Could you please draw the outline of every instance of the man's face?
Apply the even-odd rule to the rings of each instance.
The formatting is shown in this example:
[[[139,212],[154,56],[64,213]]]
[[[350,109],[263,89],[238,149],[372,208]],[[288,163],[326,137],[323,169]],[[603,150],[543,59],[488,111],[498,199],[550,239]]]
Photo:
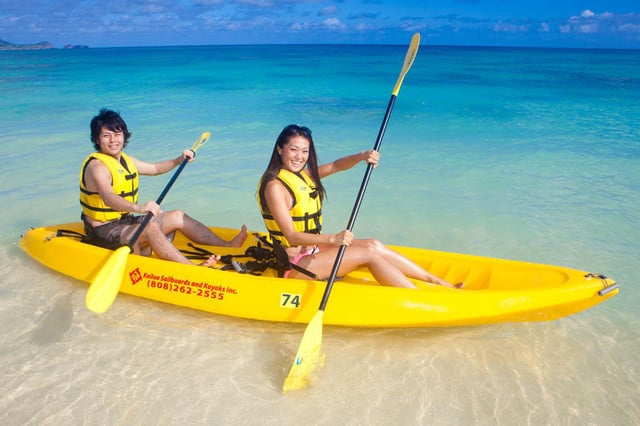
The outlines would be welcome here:
[[[99,137],[99,141],[100,151],[105,154],[114,156],[118,156],[121,152],[124,146],[124,136],[123,132],[119,131],[112,131],[104,127],[102,127]]]

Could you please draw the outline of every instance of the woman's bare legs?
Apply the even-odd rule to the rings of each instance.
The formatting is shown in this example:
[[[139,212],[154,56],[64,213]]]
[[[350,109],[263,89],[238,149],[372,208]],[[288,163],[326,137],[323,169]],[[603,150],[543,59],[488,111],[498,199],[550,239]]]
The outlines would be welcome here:
[[[421,268],[410,260],[373,239],[356,240],[346,249],[338,271],[338,275],[345,275],[362,266],[366,266],[378,282],[384,285],[408,288],[416,288],[415,284],[406,277],[454,288],[461,288],[462,284],[453,285]],[[301,259],[299,266],[313,271],[318,275],[328,277],[333,267],[337,254],[338,248],[322,248],[320,253]],[[304,278],[303,274],[293,270],[289,276],[293,278]]]
[[[459,283],[454,285],[445,280],[430,273],[419,266],[409,259],[397,252],[389,248],[379,241],[374,239],[356,239],[351,246],[361,246],[368,247],[382,254],[387,261],[392,264],[408,277],[448,287],[457,288],[462,288],[463,284]]]
[[[362,266],[367,266],[376,280],[381,284],[391,286],[409,288],[417,288],[399,269],[389,262],[382,255],[364,247],[356,247],[350,246],[346,250],[338,271],[338,275],[342,276]],[[311,270],[318,275],[322,277],[328,277],[330,274],[337,255],[338,248],[323,248],[320,252],[314,255],[308,256],[300,260],[299,265],[304,268]],[[291,278],[309,278],[303,274],[292,269],[289,276]]]

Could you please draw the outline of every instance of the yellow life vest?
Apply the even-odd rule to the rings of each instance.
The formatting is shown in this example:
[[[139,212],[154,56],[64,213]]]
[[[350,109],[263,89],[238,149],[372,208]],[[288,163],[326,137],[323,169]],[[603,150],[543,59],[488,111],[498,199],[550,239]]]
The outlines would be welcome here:
[[[300,232],[319,234],[322,228],[322,224],[321,199],[310,176],[304,171],[297,174],[289,171],[285,169],[281,169],[276,178],[282,182],[292,195],[293,199],[293,206],[290,210],[290,214],[293,221],[294,230]],[[257,197],[262,216],[267,229],[273,239],[277,240],[285,247],[289,247],[290,244],[281,231],[273,216],[268,212],[267,207],[263,205],[260,195],[260,191],[258,191]]]
[[[91,160],[98,160],[104,164],[110,171],[112,180],[111,184],[115,193],[120,196],[133,203],[137,202],[138,188],[138,171],[133,161],[125,153],[121,153],[120,161],[109,155],[97,152],[90,155],[84,160],[80,173],[80,203],[82,207],[83,214],[95,220],[106,222],[118,219],[123,215],[129,213],[117,211],[107,206],[97,192],[92,192],[87,189],[84,180],[85,170]]]

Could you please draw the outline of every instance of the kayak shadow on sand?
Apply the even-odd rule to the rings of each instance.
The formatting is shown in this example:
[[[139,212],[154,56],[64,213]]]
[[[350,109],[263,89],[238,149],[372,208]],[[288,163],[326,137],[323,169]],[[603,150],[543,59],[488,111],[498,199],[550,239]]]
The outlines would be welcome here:
[[[71,300],[73,293],[71,292],[66,295],[58,298],[54,305],[43,314],[39,324],[33,330],[31,336],[31,342],[40,346],[46,346],[60,341],[71,327],[73,318],[73,307]]]

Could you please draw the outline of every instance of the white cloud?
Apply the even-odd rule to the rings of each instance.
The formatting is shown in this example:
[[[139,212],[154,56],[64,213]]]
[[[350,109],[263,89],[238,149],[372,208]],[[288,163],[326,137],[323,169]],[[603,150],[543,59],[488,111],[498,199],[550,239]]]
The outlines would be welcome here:
[[[587,33],[589,34],[598,33],[600,29],[599,25],[596,23],[589,23],[591,24],[586,24],[578,25],[574,27],[574,30],[579,33]]]
[[[330,5],[332,6],[328,6],[320,10],[319,14],[322,15],[326,16],[329,15],[335,15],[338,11],[339,10],[337,6],[335,5]]]
[[[522,33],[530,31],[530,26],[527,24],[505,23],[500,21],[492,27],[494,32],[515,33]]]
[[[342,23],[339,19],[335,18],[328,18],[324,20],[323,21],[323,26],[329,29],[336,30],[345,29],[346,25]]]
[[[292,30],[297,31],[301,31],[309,29],[309,24],[306,22],[294,22],[290,27]]]
[[[635,24],[631,23],[626,23],[619,26],[620,31],[624,33],[635,33],[640,34],[640,22]]]
[[[566,23],[559,25],[560,32],[565,33],[592,34],[603,34],[629,33],[640,32],[640,14],[635,13],[623,14],[616,14],[609,12],[596,13],[591,10],[587,9],[582,11],[579,16],[575,15],[570,17]]]
[[[618,13],[587,8],[576,9],[575,14],[562,19],[549,16],[533,18],[525,11],[510,17],[509,12],[501,11],[492,16],[484,14],[480,17],[471,15],[472,10],[436,15],[407,6],[395,6],[393,15],[378,2],[349,2],[337,0],[112,0],[105,2],[95,0],[69,1],[64,9],[55,2],[44,0],[11,1],[0,0],[4,4],[0,9],[0,33],[13,42],[26,43],[47,39],[57,46],[68,43],[98,46],[156,43],[160,44],[225,42],[229,40],[256,43],[273,40],[299,42],[302,31],[306,41],[318,41],[337,40],[341,42],[375,40],[394,41],[393,37],[404,37],[406,32],[427,30],[431,36],[437,35],[451,42],[484,42],[499,43],[503,40],[519,40],[526,44],[540,39],[564,42],[585,40],[592,44],[640,47],[640,12]],[[411,10],[408,14],[394,13],[399,10]],[[398,5],[409,5],[409,1],[398,1]],[[96,35],[87,38],[87,32]]]
[[[269,8],[275,5],[272,2],[268,0],[236,0],[238,3],[254,7],[265,8]]]

